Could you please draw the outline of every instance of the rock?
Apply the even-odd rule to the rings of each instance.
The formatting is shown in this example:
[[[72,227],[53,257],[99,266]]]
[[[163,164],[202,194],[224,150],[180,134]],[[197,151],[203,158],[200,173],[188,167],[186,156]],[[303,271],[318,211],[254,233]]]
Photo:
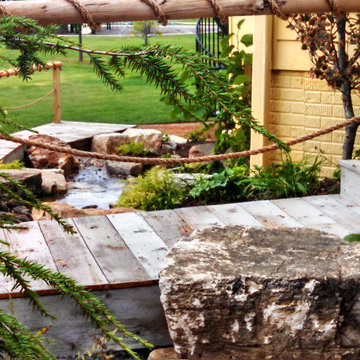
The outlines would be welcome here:
[[[143,165],[140,163],[126,162],[106,161],[106,166],[110,174],[113,175],[127,176],[129,175],[133,176],[137,176],[142,173],[143,169]]]
[[[129,128],[125,130],[124,135],[128,137],[132,140],[137,143],[141,142],[144,143],[144,148],[148,149],[153,152],[157,153],[161,150],[162,142],[162,134],[160,130],[147,129]]]
[[[93,138],[91,147],[91,151],[106,154],[111,154],[118,153],[117,149],[120,145],[129,144],[131,139],[123,133],[107,133],[103,134],[95,135]]]
[[[33,167],[38,169],[47,168],[58,168],[63,170],[65,177],[75,172],[79,169],[79,161],[74,155],[57,152],[36,147],[31,146],[27,152],[28,158]],[[41,143],[54,145],[71,148],[68,144],[54,137],[47,135],[33,135],[28,138],[31,140],[37,141]]]
[[[360,243],[350,244],[332,235],[309,229],[268,229],[237,227],[215,228],[205,230],[177,243],[166,256],[160,271],[161,300],[164,307],[169,329],[178,357],[186,359],[219,360],[238,359],[297,360],[358,359],[360,343]]]
[[[7,174],[9,176],[20,182],[24,185],[35,194],[37,195],[41,194],[42,185],[41,187],[42,180],[41,171],[37,169],[31,169],[25,168],[27,169],[11,169],[1,170],[1,173]],[[7,183],[9,182],[5,178],[1,177],[1,183]]]
[[[66,180],[62,169],[44,169],[42,171],[41,169],[42,183],[42,190],[45,195],[50,195],[59,194],[63,193],[67,191],[67,187]]]
[[[173,347],[169,348],[162,348],[154,350],[151,352],[148,358],[148,360],[178,360],[178,358]]]
[[[172,142],[178,144],[184,144],[188,142],[189,141],[185,138],[179,136],[173,135],[169,135],[170,142]]]
[[[175,181],[176,184],[181,187],[189,185],[193,185],[196,182],[201,178],[208,178],[212,176],[207,174],[193,173],[173,173],[172,176]]]
[[[162,149],[161,147],[162,152],[172,152],[176,150],[177,148],[177,144],[173,142],[167,142],[162,144]]]
[[[212,155],[214,150],[214,143],[203,143],[205,144],[201,144],[195,145],[190,148],[189,155],[190,158],[204,156]]]
[[[123,213],[136,211],[133,209],[125,208],[117,207],[119,208],[107,209],[92,208],[82,209],[77,209],[71,205],[59,202],[44,202],[45,205],[49,206],[57,213],[63,218],[69,218],[89,216],[94,216]],[[46,213],[44,211],[33,208],[31,213],[34,220],[39,220],[50,219],[50,216]]]

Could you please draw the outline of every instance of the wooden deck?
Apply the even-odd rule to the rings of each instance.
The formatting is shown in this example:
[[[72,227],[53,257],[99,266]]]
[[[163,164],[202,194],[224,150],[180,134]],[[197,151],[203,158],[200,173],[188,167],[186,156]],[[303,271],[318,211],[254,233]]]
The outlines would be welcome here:
[[[113,132],[120,132],[135,125],[114,124],[98,123],[63,121],[59,124],[53,123],[46,124],[33,128],[40,134],[45,134],[56,137],[70,144],[80,141],[84,141],[93,137],[94,135],[99,134]],[[10,162],[17,159],[22,159],[24,154],[24,146],[19,144],[4,140],[0,140],[0,162]],[[29,131],[21,131],[13,134],[13,135],[26,138],[35,134]]]
[[[0,237],[8,241],[11,246],[0,245],[2,249],[10,250],[14,254],[43,264],[49,268],[70,276],[93,291],[117,316],[127,328],[158,346],[166,346],[171,344],[161,304],[158,283],[158,271],[163,258],[167,252],[179,239],[205,227],[215,225],[219,226],[240,225],[266,227],[308,227],[328,232],[343,237],[350,233],[360,233],[360,206],[338,195],[331,195],[268,201],[264,201],[186,208],[164,211],[128,213],[104,216],[77,218],[67,220],[78,233],[74,235],[65,234],[57,223],[48,220],[26,223],[29,229],[10,233],[0,229]],[[50,346],[57,356],[68,356],[90,348],[97,333],[91,326],[83,321],[80,311],[69,299],[63,299],[44,283],[40,281],[32,281],[30,286],[42,296],[42,301],[48,310],[59,317],[57,321],[41,317],[29,309],[27,300],[14,290],[11,279],[0,276],[0,310],[13,312],[20,320],[35,331],[51,324],[48,336],[54,339]],[[63,122],[59,124],[49,124],[35,128],[39,133],[55,136],[68,143],[86,141],[96,134],[123,130],[132,125]],[[6,161],[23,158],[24,147],[0,139],[0,159]],[[19,132],[18,136],[29,136],[31,132]],[[136,348],[137,344],[129,340],[129,345]]]
[[[277,227],[307,227],[329,232],[342,237],[350,233],[360,232],[360,207],[342,199],[339,195],[331,195],[268,201],[264,201],[186,208],[164,211],[128,213],[114,215],[68,219],[78,233],[72,236],[65,234],[55,222],[49,220],[27,223],[29,230],[1,234],[10,244],[10,251],[19,256],[43,263],[52,270],[57,270],[74,278],[81,284],[90,288],[106,303],[131,330],[135,330],[142,336],[159,346],[169,345],[170,341],[162,311],[157,284],[159,266],[168,249],[176,243],[180,237],[189,235],[192,231],[209,226],[246,225],[272,228]],[[32,314],[25,306],[26,300],[21,298],[12,289],[12,284],[9,279],[1,278],[0,309],[6,309],[9,305],[8,296],[12,292],[14,313],[35,329],[53,323],[49,335],[58,340],[62,347],[57,350],[59,355],[66,355],[84,346],[90,346],[92,330],[88,325],[84,326],[81,317],[67,299],[59,306],[60,298],[45,284],[38,281],[32,282],[32,287],[38,291],[47,306],[59,316],[59,320],[55,323]]]

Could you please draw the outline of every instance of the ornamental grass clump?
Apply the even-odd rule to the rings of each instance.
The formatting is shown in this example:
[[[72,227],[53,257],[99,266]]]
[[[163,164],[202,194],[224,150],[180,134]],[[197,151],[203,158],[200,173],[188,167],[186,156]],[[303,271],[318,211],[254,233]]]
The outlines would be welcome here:
[[[181,202],[184,197],[184,190],[177,183],[172,173],[163,168],[154,167],[146,172],[146,173],[128,181],[116,205],[119,207],[125,207],[139,209],[147,211],[170,209],[177,207]]]

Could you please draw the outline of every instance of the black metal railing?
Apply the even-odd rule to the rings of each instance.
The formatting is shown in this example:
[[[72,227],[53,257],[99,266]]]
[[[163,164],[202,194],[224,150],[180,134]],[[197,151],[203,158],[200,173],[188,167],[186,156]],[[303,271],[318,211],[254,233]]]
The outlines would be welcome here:
[[[221,24],[220,19],[218,18],[200,18],[197,23],[195,35],[196,39],[196,51],[202,54],[206,55],[211,59],[204,59],[204,62],[206,62],[215,70],[223,69],[226,65],[217,61],[212,61],[211,58],[219,59],[221,54],[221,40],[230,33],[229,32],[228,25]]]

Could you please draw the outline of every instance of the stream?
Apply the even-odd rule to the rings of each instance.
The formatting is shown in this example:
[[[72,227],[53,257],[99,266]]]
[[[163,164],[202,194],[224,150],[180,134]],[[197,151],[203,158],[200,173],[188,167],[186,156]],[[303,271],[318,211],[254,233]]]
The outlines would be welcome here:
[[[80,171],[68,181],[68,192],[55,200],[69,204],[79,209],[89,207],[108,209],[110,208],[109,204],[117,202],[125,184],[125,180],[117,177],[110,176],[106,168],[104,161],[91,159],[86,159],[80,158]]]

